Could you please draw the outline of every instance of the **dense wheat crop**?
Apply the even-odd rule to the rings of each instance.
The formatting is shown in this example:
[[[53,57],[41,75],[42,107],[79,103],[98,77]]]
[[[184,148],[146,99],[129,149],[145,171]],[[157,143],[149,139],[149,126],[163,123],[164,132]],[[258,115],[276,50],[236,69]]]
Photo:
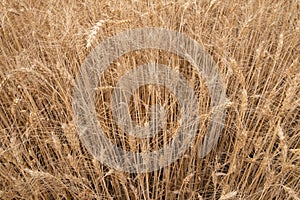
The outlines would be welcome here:
[[[180,0],[164,1],[95,1],[89,0],[73,1],[32,1],[2,0],[0,4],[0,199],[249,199],[299,199],[300,183],[300,37],[300,4],[299,0],[205,1]],[[169,111],[167,125],[169,132],[150,140],[141,141],[118,131],[112,118],[110,105],[111,91],[117,80],[128,70],[145,62],[154,61],[167,64],[184,75],[196,91],[201,111],[201,124],[198,136],[181,158],[168,166],[154,172],[142,173],[127,173],[113,169],[94,159],[79,138],[72,108],[72,92],[75,77],[83,61],[93,48],[107,38],[125,30],[144,27],[156,27],[165,28],[183,33],[201,44],[212,57],[226,87],[226,117],[223,130],[213,150],[204,158],[198,158],[199,142],[208,129],[207,121],[210,117],[210,98],[204,80],[194,72],[189,63],[175,55],[154,49],[132,52],[121,57],[111,65],[102,77],[103,83],[96,91],[97,118],[108,138],[129,151],[149,151],[159,148],[176,134],[180,112],[177,107],[177,97],[162,88],[146,86],[139,89],[135,96],[142,100],[138,103],[131,102],[132,116],[137,123],[146,123],[148,118],[145,105],[150,103],[149,99],[167,103]]]

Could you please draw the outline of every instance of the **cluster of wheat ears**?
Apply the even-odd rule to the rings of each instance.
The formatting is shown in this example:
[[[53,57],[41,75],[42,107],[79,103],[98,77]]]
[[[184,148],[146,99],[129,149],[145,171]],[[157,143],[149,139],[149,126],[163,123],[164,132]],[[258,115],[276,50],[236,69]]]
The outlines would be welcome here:
[[[214,1],[200,0],[122,1],[117,0],[107,1],[86,0],[74,1],[62,1],[2,0],[0,4],[0,199],[223,199],[299,199],[300,183],[300,28],[300,0],[253,0],[249,1],[237,0]],[[112,117],[110,103],[112,90],[119,78],[129,70],[139,65],[152,61],[165,64],[180,72],[189,82],[198,95],[201,112],[201,124],[198,135],[187,151],[177,160],[168,166],[154,172],[142,173],[127,173],[110,168],[97,160],[90,154],[79,138],[72,108],[72,91],[74,80],[82,63],[93,47],[109,37],[126,30],[144,27],[160,27],[180,32],[195,40],[204,47],[207,53],[211,55],[226,87],[226,95],[229,101],[226,105],[226,116],[224,127],[217,143],[209,154],[204,159],[197,156],[203,135],[207,132],[209,119],[211,115],[210,98],[205,82],[187,61],[168,52],[152,49],[131,52],[119,58],[99,77],[102,81],[95,91],[97,118],[105,134],[110,140],[128,151],[138,152],[158,149],[171,140],[179,126],[180,111],[176,97],[169,91],[159,86],[147,85],[141,88],[133,95],[141,101],[130,101],[132,120],[139,124],[147,123],[149,119],[147,107],[154,102],[167,104],[167,132],[150,139],[137,139],[119,130]]]

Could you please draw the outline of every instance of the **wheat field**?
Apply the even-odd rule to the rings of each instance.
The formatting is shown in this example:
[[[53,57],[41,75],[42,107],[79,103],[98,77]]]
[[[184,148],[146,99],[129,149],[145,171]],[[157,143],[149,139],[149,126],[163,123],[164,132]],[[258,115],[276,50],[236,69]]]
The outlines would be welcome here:
[[[300,11],[300,0],[253,0],[249,1],[213,0],[177,0],[145,1],[129,0],[95,1],[91,0],[69,1],[52,0],[48,1],[16,0],[2,0],[0,6],[0,199],[220,199],[257,199],[300,200]],[[195,40],[204,47],[207,53],[211,55],[226,87],[227,103],[224,127],[217,143],[209,154],[202,159],[197,156],[201,139],[208,129],[208,122],[211,116],[210,99],[205,82],[184,59],[172,54],[154,49],[131,52],[116,60],[99,79],[103,80],[96,92],[97,118],[107,137],[112,141],[130,151],[149,151],[160,148],[171,140],[176,133],[180,112],[176,98],[171,92],[157,86],[147,86],[140,88],[134,96],[141,100],[137,103],[132,102],[130,106],[133,120],[137,123],[144,124],[149,118],[146,105],[151,104],[150,100],[168,105],[167,127],[169,131],[154,138],[143,140],[136,139],[119,131],[111,114],[110,102],[112,89],[118,79],[129,70],[141,64],[151,61],[168,64],[185,76],[196,92],[201,110],[201,125],[198,136],[183,156],[168,166],[152,172],[142,173],[127,173],[113,169],[95,159],[84,146],[78,135],[72,107],[72,92],[75,78],[83,61],[93,48],[109,37],[126,30],[145,27],[160,27],[180,32]]]

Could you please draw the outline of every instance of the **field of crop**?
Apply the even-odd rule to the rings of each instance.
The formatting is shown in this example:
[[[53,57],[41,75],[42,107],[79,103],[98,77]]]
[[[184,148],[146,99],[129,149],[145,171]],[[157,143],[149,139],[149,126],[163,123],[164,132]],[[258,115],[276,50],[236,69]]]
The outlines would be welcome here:
[[[1,0],[0,5],[0,199],[221,199],[257,199],[300,200],[300,0],[295,0],[223,0],[177,0],[144,1],[132,0],[92,1],[94,0],[66,1]],[[118,80],[129,70],[139,65],[153,61],[168,65],[182,74],[193,88],[197,96],[201,113],[201,124],[196,138],[180,158],[170,165],[152,172],[138,173],[129,173],[116,170],[95,159],[82,142],[79,137],[72,107],[74,80],[84,60],[93,48],[109,37],[127,30],[147,27],[158,27],[180,32],[197,41],[211,56],[226,88],[227,103],[223,105],[226,111],[226,116],[220,136],[212,151],[204,159],[197,156],[203,136],[207,133],[212,112],[210,96],[204,79],[182,58],[171,53],[155,49],[148,49],[127,53],[112,63],[100,78],[102,84],[95,90],[97,119],[107,137],[112,142],[128,151],[141,152],[159,149],[172,140],[178,128],[181,114],[176,96],[169,91],[159,86],[147,85],[138,89],[133,98],[129,106],[132,119],[136,124],[146,124],[149,119],[148,104],[159,103],[166,105],[167,115],[167,130],[152,138],[138,139],[120,131],[114,120],[110,103],[112,91]]]

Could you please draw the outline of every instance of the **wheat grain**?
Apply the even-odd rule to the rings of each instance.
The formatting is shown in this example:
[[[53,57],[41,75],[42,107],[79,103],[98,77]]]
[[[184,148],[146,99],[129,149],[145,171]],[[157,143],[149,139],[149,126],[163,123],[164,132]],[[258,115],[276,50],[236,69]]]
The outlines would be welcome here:
[[[241,0],[209,1],[205,0],[195,1],[97,1],[66,2],[62,1],[30,1],[2,0],[0,6],[0,199],[268,199],[299,199],[299,172],[300,152],[299,148],[300,114],[299,22],[299,1],[245,1]],[[133,152],[155,150],[163,147],[171,141],[180,127],[180,109],[175,95],[165,89],[149,86],[141,88],[133,95],[129,110],[132,118],[138,124],[148,124],[152,104],[161,103],[166,109],[166,126],[160,134],[152,139],[137,139],[123,132],[114,121],[111,105],[112,92],[116,87],[117,81],[128,71],[148,62],[157,62],[169,66],[188,80],[188,84],[194,89],[199,100],[200,124],[197,137],[189,149],[175,162],[157,171],[139,174],[130,174],[110,168],[92,156],[80,139],[75,122],[72,106],[72,90],[75,85],[74,79],[81,65],[94,46],[111,36],[126,30],[144,27],[159,27],[181,32],[201,44],[212,57],[226,87],[227,102],[215,107],[211,107],[211,98],[205,79],[186,61],[181,57],[168,52],[152,49],[131,52],[122,56],[112,63],[100,78],[101,83],[94,88],[97,119],[109,140],[120,147]],[[223,124],[224,128],[217,143],[209,154],[202,159],[197,156],[205,135],[210,128],[208,123],[212,115],[224,108],[227,114]]]

